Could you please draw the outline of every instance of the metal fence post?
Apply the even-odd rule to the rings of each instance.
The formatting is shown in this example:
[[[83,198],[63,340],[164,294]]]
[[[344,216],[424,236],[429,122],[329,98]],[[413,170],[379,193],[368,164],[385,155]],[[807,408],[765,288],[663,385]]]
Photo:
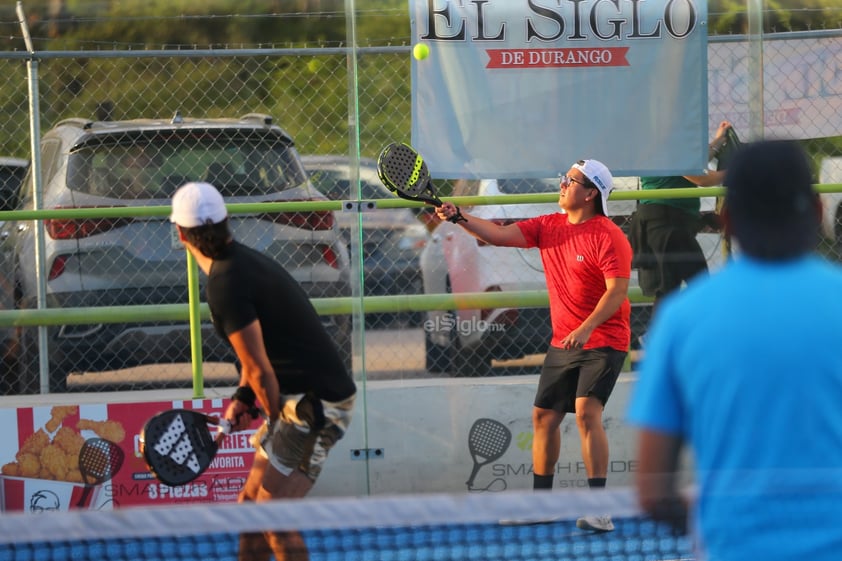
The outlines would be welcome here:
[[[190,251],[185,251],[187,259],[188,275],[188,292],[190,328],[193,397],[197,399],[204,397],[204,385],[202,363],[203,363],[200,302],[198,278],[199,276],[197,263]]]

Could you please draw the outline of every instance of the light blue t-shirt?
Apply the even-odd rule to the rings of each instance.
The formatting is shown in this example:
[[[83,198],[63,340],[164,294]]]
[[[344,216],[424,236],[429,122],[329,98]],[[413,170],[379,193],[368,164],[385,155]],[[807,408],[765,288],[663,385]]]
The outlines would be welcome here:
[[[781,263],[764,262],[741,256],[713,274],[664,299],[648,333],[643,360],[629,410],[630,423],[645,428],[681,436],[692,448],[699,498],[693,518],[709,560],[836,561],[842,558],[842,268],[814,256]]]

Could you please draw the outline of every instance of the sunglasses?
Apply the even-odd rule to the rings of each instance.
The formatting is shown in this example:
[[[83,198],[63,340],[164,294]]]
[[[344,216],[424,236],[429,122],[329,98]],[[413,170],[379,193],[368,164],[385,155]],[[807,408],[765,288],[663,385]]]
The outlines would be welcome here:
[[[560,187],[566,187],[573,183],[577,183],[581,185],[585,188],[595,188],[587,182],[576,179],[566,174],[559,175]]]

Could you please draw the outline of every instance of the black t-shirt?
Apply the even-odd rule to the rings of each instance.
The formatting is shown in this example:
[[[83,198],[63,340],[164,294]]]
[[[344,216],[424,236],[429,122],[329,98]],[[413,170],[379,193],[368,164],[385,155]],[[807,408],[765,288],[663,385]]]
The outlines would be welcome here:
[[[322,324],[307,295],[295,279],[278,263],[261,253],[235,241],[229,245],[225,255],[213,261],[209,275],[206,293],[214,325],[223,338],[249,325],[257,318],[260,322],[265,348],[276,374],[282,393],[301,393],[312,392],[321,399],[329,401],[341,401],[355,393],[355,386],[334,343]]]

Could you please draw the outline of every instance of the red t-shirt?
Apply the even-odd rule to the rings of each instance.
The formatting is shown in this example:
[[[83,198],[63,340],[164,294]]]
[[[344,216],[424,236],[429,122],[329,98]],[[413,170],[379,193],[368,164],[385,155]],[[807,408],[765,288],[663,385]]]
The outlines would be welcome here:
[[[632,253],[630,245],[623,231],[606,216],[598,215],[580,224],[569,224],[567,214],[555,213],[521,221],[518,225],[529,246],[539,248],[547,282],[553,334],[551,344],[560,348],[562,339],[579,326],[593,311],[606,289],[605,280],[611,278],[630,278]],[[630,304],[627,298],[618,310],[606,321],[595,328],[584,349],[609,347],[628,352],[630,341]]]

